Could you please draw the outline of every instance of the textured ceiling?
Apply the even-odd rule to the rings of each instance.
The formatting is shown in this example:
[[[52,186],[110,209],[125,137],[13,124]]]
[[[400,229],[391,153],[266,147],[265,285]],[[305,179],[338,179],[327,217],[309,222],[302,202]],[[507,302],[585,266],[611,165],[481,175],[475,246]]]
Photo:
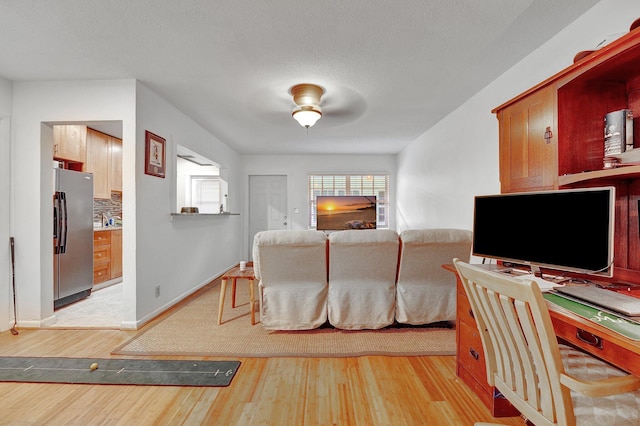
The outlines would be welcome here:
[[[18,1],[0,0],[0,76],[12,81],[137,78],[240,153],[278,154],[351,153],[396,153],[494,79],[591,7],[597,0],[269,0],[191,0],[187,2],[150,0],[24,0]],[[321,106],[325,116],[307,132],[290,117],[294,104],[288,92],[291,86],[305,82],[318,84],[326,90]]]

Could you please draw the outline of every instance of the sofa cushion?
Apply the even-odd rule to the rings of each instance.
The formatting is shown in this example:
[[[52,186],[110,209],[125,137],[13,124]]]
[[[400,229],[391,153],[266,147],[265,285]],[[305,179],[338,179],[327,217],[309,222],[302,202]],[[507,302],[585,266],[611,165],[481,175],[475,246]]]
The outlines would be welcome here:
[[[268,329],[297,330],[317,328],[326,322],[327,314],[327,238],[324,233],[317,231],[286,231],[263,231],[256,234],[253,247],[254,273],[259,284],[260,318],[263,327]]]
[[[377,329],[393,324],[395,309],[395,281],[398,257],[399,241],[397,232],[389,230],[348,230],[331,233],[329,237],[329,279],[328,318],[330,323],[337,328],[346,329]]]
[[[299,264],[300,256],[290,250],[295,248],[310,247],[321,245],[326,245],[327,239],[326,234],[320,231],[308,230],[272,230],[259,232],[254,236],[253,250],[254,272],[255,277],[258,282],[261,278],[261,269],[266,265],[260,260],[261,254],[258,246],[276,246],[283,252],[278,256],[283,257],[290,256],[290,266],[304,270],[304,265]],[[322,264],[326,265],[326,259],[318,259]],[[283,262],[288,262],[284,258]]]
[[[456,282],[455,275],[442,268],[443,264],[452,263],[453,257],[468,260],[470,256],[472,236],[471,231],[459,229],[414,229],[401,232],[400,237],[402,246],[398,273],[396,303],[396,320],[400,323],[417,325],[443,321],[454,321],[456,316]]]

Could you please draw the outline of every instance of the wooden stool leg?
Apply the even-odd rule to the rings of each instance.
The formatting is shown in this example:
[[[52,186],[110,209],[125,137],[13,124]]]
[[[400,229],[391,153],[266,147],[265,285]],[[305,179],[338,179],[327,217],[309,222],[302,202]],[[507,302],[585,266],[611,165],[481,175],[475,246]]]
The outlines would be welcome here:
[[[254,282],[253,278],[248,280],[249,284],[250,304],[251,325],[255,325],[255,301],[254,286]]]
[[[225,298],[226,289],[227,283],[227,279],[223,278],[221,282],[220,295],[219,302],[218,321],[218,325],[221,325],[222,321],[222,317]]]
[[[237,278],[233,277],[235,278],[232,278],[232,308],[235,308],[236,306],[236,288]]]

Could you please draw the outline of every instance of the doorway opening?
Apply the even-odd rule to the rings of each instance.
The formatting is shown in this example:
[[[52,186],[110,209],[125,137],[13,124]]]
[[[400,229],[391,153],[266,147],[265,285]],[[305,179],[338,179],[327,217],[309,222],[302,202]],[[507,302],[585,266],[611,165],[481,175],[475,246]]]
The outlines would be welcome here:
[[[53,153],[54,183],[58,182],[58,176],[68,176],[68,179],[90,182],[89,192],[76,190],[72,186],[62,187],[55,185],[53,198],[54,226],[54,274],[53,281],[55,322],[48,327],[120,328],[123,320],[123,305],[122,232],[126,224],[122,212],[122,200],[124,195],[122,189],[122,121],[50,123],[53,128]]]

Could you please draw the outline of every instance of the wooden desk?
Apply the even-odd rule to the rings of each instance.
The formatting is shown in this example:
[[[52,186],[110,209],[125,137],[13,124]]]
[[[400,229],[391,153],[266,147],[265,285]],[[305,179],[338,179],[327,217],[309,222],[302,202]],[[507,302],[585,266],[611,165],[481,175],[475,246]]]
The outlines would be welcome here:
[[[501,417],[518,415],[517,411],[495,388],[488,385],[486,378],[486,370],[484,362],[484,353],[476,323],[465,292],[454,265],[443,265],[443,268],[454,273],[457,281],[457,316],[456,323],[457,345],[457,353],[456,374],[470,387],[489,409],[494,417]],[[608,329],[592,321],[583,318],[566,309],[547,301],[549,311],[556,334],[558,338],[612,364],[629,373],[640,376],[640,343]]]
[[[248,279],[250,300],[250,307],[251,325],[255,325],[255,301],[254,282],[255,278],[253,268],[253,264],[249,263],[244,271],[241,271],[239,266],[234,267],[225,273],[221,278],[221,283],[217,324],[221,326],[227,284],[228,280],[232,279],[232,308],[235,308],[236,288],[237,279]]]

